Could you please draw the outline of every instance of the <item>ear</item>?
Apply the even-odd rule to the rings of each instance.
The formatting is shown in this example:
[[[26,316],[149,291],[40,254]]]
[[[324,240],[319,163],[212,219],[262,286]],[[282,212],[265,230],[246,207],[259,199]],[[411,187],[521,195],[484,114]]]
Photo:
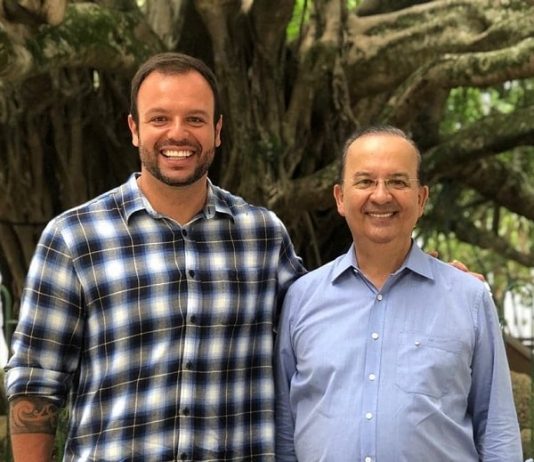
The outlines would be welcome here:
[[[128,117],[128,124],[132,137],[132,144],[137,147],[139,147],[139,138],[138,129],[136,124],[131,114],[129,114]]]
[[[333,188],[333,194],[336,201],[337,209],[337,210],[340,215],[344,217],[345,215],[344,204],[343,199],[344,199],[342,187],[340,184],[335,184]]]
[[[419,189],[418,195],[419,213],[419,217],[423,216],[425,206],[429,196],[429,190],[428,186],[424,185],[426,186],[421,186]]]
[[[221,134],[223,122],[223,117],[221,114],[215,126],[215,146],[218,147],[221,145]]]

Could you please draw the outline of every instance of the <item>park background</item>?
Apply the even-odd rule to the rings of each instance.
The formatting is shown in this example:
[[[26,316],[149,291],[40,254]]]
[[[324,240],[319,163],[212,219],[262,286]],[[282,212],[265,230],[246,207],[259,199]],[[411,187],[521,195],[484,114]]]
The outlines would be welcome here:
[[[125,181],[130,173],[139,169],[138,156],[131,143],[126,121],[129,108],[129,82],[138,65],[150,55],[169,49],[201,57],[215,70],[220,83],[224,117],[223,142],[209,176],[217,183],[251,202],[271,208],[283,219],[300,255],[311,269],[346,251],[351,237],[336,211],[331,192],[344,139],[358,127],[380,123],[393,124],[410,133],[421,148],[431,199],[414,235],[426,250],[437,250],[443,260],[459,259],[487,278],[499,311],[514,373],[514,384],[526,456],[534,457],[532,380],[534,271],[534,6],[531,0],[219,0],[0,0],[0,272],[5,338],[9,339],[17,318],[19,300],[29,262],[42,229],[53,216]],[[5,418],[0,423],[0,441],[8,460]]]

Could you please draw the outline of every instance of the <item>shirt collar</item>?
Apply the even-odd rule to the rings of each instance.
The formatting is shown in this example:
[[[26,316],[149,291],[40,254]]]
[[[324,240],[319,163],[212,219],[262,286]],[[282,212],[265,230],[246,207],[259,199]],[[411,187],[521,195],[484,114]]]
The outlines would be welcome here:
[[[137,184],[137,179],[140,175],[140,173],[133,173],[129,178],[127,182],[120,187],[119,192],[124,206],[126,220],[128,221],[133,214],[141,210],[145,210],[146,208],[144,199]]]
[[[119,190],[125,210],[125,212],[127,222],[134,213],[144,210],[155,218],[160,216],[152,207],[140,190],[137,183],[140,173],[136,172],[131,175],[126,183],[121,186]],[[234,219],[234,214],[218,188],[208,179],[208,194],[206,203],[201,213],[203,214],[206,219],[211,219],[218,213],[226,214]]]
[[[223,190],[213,185],[208,177],[208,195],[205,207],[204,206],[203,212],[206,218],[210,219],[214,217],[216,213],[224,214],[229,216],[233,219],[235,218],[235,214],[225,198],[225,195],[223,194]]]
[[[433,257],[432,257],[421,249],[416,243],[412,241],[412,245],[409,253],[405,261],[401,267],[398,271],[399,272],[406,268],[426,278],[430,279],[434,279],[431,262]]]
[[[412,241],[412,245],[407,257],[402,265],[395,273],[396,275],[406,269],[407,269],[424,277],[430,279],[434,279],[431,264],[432,257],[426,253],[422,251],[416,243]],[[344,273],[348,270],[352,270],[359,271],[358,265],[356,259],[354,247],[354,242],[350,247],[347,253],[338,258],[335,264],[332,274],[332,282],[334,282]]]

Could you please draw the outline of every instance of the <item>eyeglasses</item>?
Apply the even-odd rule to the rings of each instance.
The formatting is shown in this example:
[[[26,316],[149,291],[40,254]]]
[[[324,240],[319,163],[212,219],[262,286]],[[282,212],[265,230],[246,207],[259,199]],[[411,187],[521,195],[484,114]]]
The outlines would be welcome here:
[[[400,191],[405,190],[411,188],[412,182],[416,182],[420,181],[416,178],[398,177],[392,178],[378,179],[366,178],[356,178],[353,182],[353,186],[357,189],[364,191],[373,191],[377,188],[380,181],[384,183],[385,188],[389,191],[396,190]]]

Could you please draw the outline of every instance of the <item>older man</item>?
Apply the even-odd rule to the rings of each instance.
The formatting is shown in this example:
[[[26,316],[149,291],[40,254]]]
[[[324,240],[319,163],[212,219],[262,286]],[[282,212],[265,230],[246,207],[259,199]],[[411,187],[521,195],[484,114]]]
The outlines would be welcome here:
[[[509,371],[495,308],[490,295],[482,282],[424,253],[411,238],[412,231],[422,213],[429,194],[429,188],[422,184],[420,169],[421,159],[417,147],[403,132],[392,127],[377,127],[358,133],[347,142],[342,161],[340,180],[334,189],[338,211],[347,220],[354,242],[348,253],[300,279],[292,285],[285,300],[276,350],[277,404],[277,460],[307,462],[328,461],[345,462],[520,462],[522,458],[518,425],[512,396]]]

